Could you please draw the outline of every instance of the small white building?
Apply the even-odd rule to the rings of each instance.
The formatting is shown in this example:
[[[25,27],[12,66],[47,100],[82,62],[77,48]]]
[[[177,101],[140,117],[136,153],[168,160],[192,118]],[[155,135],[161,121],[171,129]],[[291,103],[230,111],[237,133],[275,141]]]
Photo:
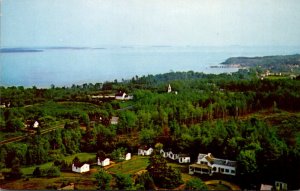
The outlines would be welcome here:
[[[110,165],[110,159],[108,158],[102,158],[98,157],[97,164],[101,166],[106,166]]]
[[[272,185],[262,184],[261,185],[260,190],[263,191],[270,191],[274,188],[273,187]]]
[[[131,153],[127,153],[125,156],[125,160],[130,160],[131,158]]]
[[[74,164],[73,162],[72,166],[72,170],[73,172],[82,173],[90,171],[90,165],[85,163],[86,164]]]
[[[160,153],[164,158],[167,158],[169,153],[170,152],[166,152],[162,149],[161,148]]]
[[[169,83],[167,92],[170,93],[172,92],[172,89],[170,84]]]
[[[191,157],[185,154],[179,154],[178,162],[181,163],[190,163],[191,159],[189,158]]]
[[[133,96],[128,95],[124,92],[122,92],[124,93],[120,92],[116,94],[115,95],[115,99],[118,100],[132,100],[133,98]]]
[[[275,181],[275,186],[276,190],[282,190],[280,191],[284,190],[284,191],[288,190],[288,188],[287,183],[282,182],[278,181]]]
[[[179,154],[174,153],[171,151],[169,151],[168,156],[170,159],[175,160],[179,159]]]
[[[236,161],[227,160],[225,159],[221,159],[213,157],[211,153],[205,154],[201,154],[201,152],[198,156],[197,163],[189,166],[189,174],[199,173],[202,174],[207,174],[211,175],[214,173],[219,173],[229,175],[236,175]]]
[[[35,121],[33,125],[33,128],[38,128],[39,126],[39,122],[37,121]]]
[[[173,160],[177,160],[178,158],[178,162],[181,163],[190,163],[191,159],[189,158],[191,157],[186,154],[178,154],[174,153],[170,150],[165,151],[162,149],[161,148],[160,153],[164,158],[169,158]]]
[[[113,125],[117,125],[119,120],[119,117],[115,117],[113,116],[110,120],[110,124]]]
[[[146,156],[144,155],[148,156],[152,154],[153,150],[153,148],[147,146],[143,146],[139,148],[138,151],[138,155],[139,155]]]

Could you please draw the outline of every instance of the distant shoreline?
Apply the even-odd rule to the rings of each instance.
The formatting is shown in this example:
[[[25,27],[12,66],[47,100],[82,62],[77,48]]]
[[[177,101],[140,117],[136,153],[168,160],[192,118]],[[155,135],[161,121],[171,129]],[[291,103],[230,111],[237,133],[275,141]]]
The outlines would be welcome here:
[[[39,52],[43,52],[43,50],[41,49],[37,49],[21,48],[2,48],[1,50],[0,48],[0,53],[26,53]]]

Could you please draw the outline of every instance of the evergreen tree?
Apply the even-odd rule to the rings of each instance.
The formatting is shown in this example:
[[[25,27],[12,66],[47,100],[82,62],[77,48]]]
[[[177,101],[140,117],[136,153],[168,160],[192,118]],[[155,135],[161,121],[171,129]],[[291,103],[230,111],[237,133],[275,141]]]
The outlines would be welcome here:
[[[110,182],[112,178],[112,176],[108,173],[102,169],[100,169],[96,175],[95,176],[95,177],[98,182],[98,188],[101,190],[109,190],[111,189],[110,184]]]

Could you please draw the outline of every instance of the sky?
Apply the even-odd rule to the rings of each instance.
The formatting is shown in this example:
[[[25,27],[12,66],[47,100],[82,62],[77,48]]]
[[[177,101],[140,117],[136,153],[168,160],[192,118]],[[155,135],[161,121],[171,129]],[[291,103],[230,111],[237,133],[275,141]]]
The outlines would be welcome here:
[[[0,0],[1,4],[1,43],[1,47],[44,46],[84,46],[95,47],[113,45],[123,46],[130,45],[146,46],[150,45],[193,46],[230,46],[234,45],[247,46],[300,46],[300,0],[294,0]]]

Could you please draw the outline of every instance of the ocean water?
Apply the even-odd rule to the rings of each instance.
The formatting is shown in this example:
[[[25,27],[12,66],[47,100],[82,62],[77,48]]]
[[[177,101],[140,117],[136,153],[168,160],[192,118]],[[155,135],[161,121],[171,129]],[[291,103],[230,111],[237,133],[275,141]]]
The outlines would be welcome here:
[[[214,73],[233,72],[238,70],[235,68],[211,68],[211,66],[216,66],[230,57],[241,56],[254,56],[283,55],[300,53],[300,47],[240,47],[237,46],[233,47],[110,47],[99,49],[45,49],[41,52],[22,52],[0,53],[0,85],[5,86],[22,86],[29,87],[33,86],[42,87],[50,87],[51,83],[57,86],[70,86],[74,84],[92,83],[116,80],[129,79],[136,75],[140,76],[144,75],[164,73],[172,71],[194,71],[208,73]]]

